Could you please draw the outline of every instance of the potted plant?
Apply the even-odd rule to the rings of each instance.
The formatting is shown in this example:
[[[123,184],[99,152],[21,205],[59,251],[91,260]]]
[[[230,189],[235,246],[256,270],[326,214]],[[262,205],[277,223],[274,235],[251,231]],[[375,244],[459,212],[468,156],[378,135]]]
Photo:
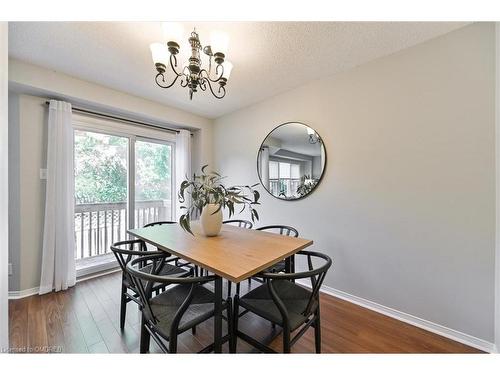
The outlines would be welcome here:
[[[220,182],[224,178],[218,172],[205,172],[208,165],[204,165],[201,169],[201,175],[193,174],[193,178],[184,180],[181,184],[179,194],[179,202],[182,204],[186,203],[186,194],[188,194],[191,198],[187,205],[182,205],[181,208],[187,211],[179,218],[179,223],[184,230],[193,234],[190,223],[192,218],[200,216],[201,225],[203,231],[206,236],[218,236],[222,225],[222,210],[228,208],[229,218],[234,214],[236,205],[242,205],[240,213],[247,209],[250,213],[252,221],[258,220],[259,216],[254,206],[260,204],[258,201],[260,197],[259,192],[253,189],[257,184],[250,186],[236,186],[226,187]]]
[[[311,192],[314,188],[317,185],[318,181],[317,179],[312,179],[309,175],[305,175],[301,177],[299,185],[297,188],[297,194],[301,197],[305,196]]]

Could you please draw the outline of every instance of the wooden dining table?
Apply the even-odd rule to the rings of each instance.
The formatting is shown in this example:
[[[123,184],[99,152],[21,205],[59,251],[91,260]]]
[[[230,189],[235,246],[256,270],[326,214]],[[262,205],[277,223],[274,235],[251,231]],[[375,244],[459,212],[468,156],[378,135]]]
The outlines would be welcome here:
[[[193,235],[186,232],[177,224],[156,226],[127,230],[128,233],[164,251],[171,253],[200,267],[213,273],[216,277],[214,284],[215,301],[214,306],[214,352],[221,353],[222,347],[222,278],[238,283],[255,275],[259,272],[282,260],[290,257],[301,250],[313,244],[313,240],[291,237],[268,232],[241,228],[230,225],[223,225],[220,234],[215,237],[207,237],[203,235],[199,223],[193,221],[192,226]]]

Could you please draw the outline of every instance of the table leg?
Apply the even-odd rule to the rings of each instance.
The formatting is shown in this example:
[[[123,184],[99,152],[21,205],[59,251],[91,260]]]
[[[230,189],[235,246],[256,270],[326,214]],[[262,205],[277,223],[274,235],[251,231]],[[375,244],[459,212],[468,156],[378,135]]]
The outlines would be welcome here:
[[[294,273],[295,271],[295,255],[291,255],[285,259],[285,272],[290,273]]]
[[[222,353],[222,278],[218,276],[217,277],[214,282],[215,286],[215,304],[214,309],[215,307],[214,316],[214,353]]]
[[[291,255],[291,256],[285,259],[285,272],[288,273],[295,273],[295,255]],[[295,282],[295,280],[291,280],[294,282]]]

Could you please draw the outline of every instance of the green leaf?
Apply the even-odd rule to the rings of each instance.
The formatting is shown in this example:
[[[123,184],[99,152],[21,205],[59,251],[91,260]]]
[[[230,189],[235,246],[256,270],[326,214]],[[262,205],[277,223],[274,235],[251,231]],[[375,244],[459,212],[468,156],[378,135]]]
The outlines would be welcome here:
[[[252,208],[251,210],[252,214],[253,217],[254,215],[256,219],[259,220],[259,216],[257,211],[256,210]],[[252,220],[253,222],[253,219]]]
[[[260,197],[260,193],[256,190],[253,191],[254,197],[254,203],[257,203]]]
[[[215,211],[210,215],[213,215],[217,213],[221,210],[222,206],[223,205],[219,205],[219,206],[216,211]]]
[[[189,213],[181,215],[181,216],[179,220],[179,223],[182,228],[187,232],[194,236],[190,226],[190,218]]]
[[[231,217],[234,213],[234,205],[232,201],[228,201],[226,202],[229,212],[229,217]]]
[[[211,171],[210,173],[218,177],[222,178],[222,176],[218,173],[215,171]]]

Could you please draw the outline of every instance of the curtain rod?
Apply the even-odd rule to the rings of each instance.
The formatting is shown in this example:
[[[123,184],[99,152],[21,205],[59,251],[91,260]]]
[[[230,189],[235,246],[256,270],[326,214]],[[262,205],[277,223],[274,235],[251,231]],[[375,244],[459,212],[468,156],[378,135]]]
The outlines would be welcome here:
[[[138,121],[120,117],[99,112],[84,109],[72,106],[72,111],[75,111],[93,115],[102,117],[121,121],[135,124],[143,126],[152,127],[161,130],[179,133],[180,131],[176,129],[163,127],[158,125]],[[45,101],[46,105],[48,105],[51,103],[49,101]]]

